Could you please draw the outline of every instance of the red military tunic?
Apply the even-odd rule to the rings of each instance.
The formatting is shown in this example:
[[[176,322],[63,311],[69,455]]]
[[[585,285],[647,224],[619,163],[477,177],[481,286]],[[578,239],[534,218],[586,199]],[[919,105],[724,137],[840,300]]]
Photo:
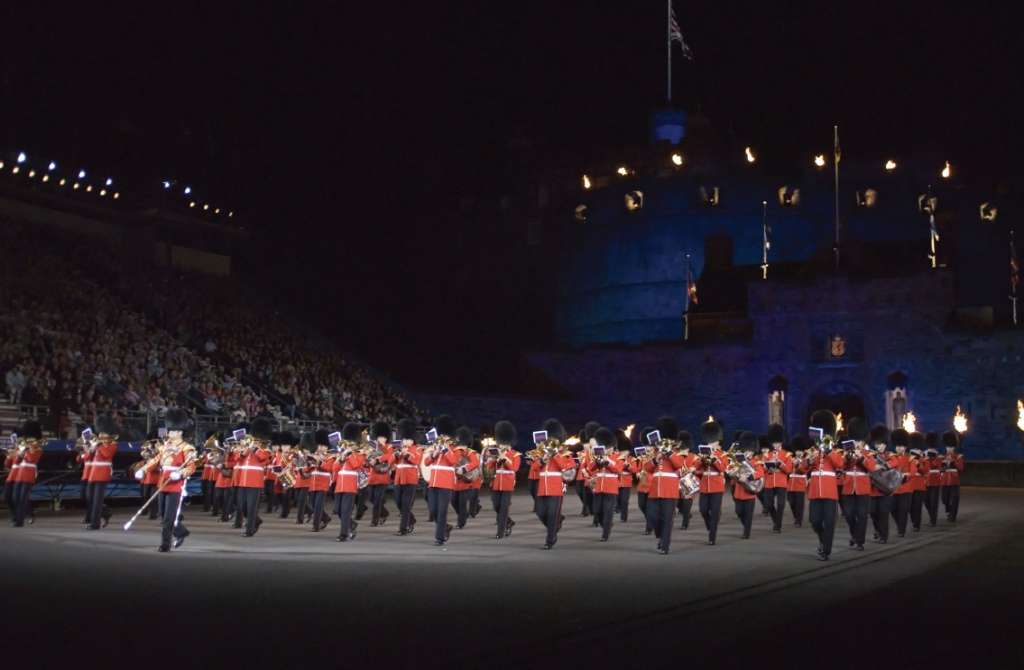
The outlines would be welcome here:
[[[505,460],[500,467],[497,464],[500,459],[489,459],[490,467],[494,469],[494,476],[491,482],[491,487],[492,491],[503,492],[509,492],[514,491],[516,480],[516,474],[519,468],[521,461],[521,457],[519,453],[512,448],[508,448],[501,454]]]
[[[859,463],[851,461],[846,467],[844,480],[842,488],[842,495],[870,495],[872,485],[868,473],[877,470],[877,465],[872,455],[866,454]]]
[[[76,458],[78,462],[83,464],[83,471],[80,480],[87,483],[89,481],[92,467],[92,462],[93,454],[89,452],[78,453]]]
[[[938,455],[934,457],[923,459],[923,463],[927,468],[926,487],[936,487],[942,485],[942,478],[944,463],[943,457]]]
[[[394,462],[394,450],[390,444],[386,444],[381,447],[382,454],[378,459],[378,461],[388,465],[388,469],[383,472],[378,472],[370,466],[368,485],[386,485],[390,483],[391,477],[390,465]]]
[[[750,492],[738,481],[734,481],[733,496],[734,500],[751,500],[755,499],[756,495]],[[763,465],[758,460],[752,460],[751,464],[754,469],[754,479],[764,479],[765,473]]]
[[[40,461],[43,451],[41,447],[34,449],[28,449],[20,455],[16,456],[15,463],[12,469],[13,482],[18,483],[35,483],[37,479],[38,462]]]
[[[703,494],[724,493],[725,489],[725,480],[724,473],[728,466],[728,459],[719,451],[713,454],[707,467],[706,468],[703,460],[698,459],[698,466],[697,473],[700,477],[700,492]]]
[[[792,492],[805,493],[807,489],[807,481],[809,466],[806,460],[802,460],[798,466],[795,462],[791,460],[792,468],[788,476],[787,488],[788,492]]]
[[[778,469],[772,472],[765,467],[764,483],[765,488],[788,488],[789,483],[788,479],[788,475],[793,472],[793,462],[789,453],[784,450],[773,451],[769,452],[767,457],[763,461],[778,461],[779,465]]]
[[[266,469],[271,460],[271,455],[268,449],[260,447],[255,447],[243,451],[238,462],[234,467],[234,475],[237,475],[237,486],[245,488],[263,488]]]
[[[349,493],[358,493],[358,473],[364,466],[366,459],[365,455],[361,453],[353,453],[344,459],[336,458],[331,460],[330,467],[335,479],[335,494]]]
[[[222,467],[218,469],[218,473],[216,481],[215,488],[230,488],[232,485],[232,481],[234,474],[233,468],[239,459],[237,453],[229,452],[225,457]],[[225,475],[223,471],[226,468],[229,472]]]
[[[329,490],[331,482],[336,476],[338,468],[335,466],[336,458],[330,457],[325,459],[318,465],[312,465],[307,468],[309,476],[309,492],[325,492]],[[337,489],[338,484],[336,484],[336,493]]]
[[[279,476],[278,471],[281,466],[281,461],[282,455],[280,451],[275,452],[271,451],[270,454],[270,459],[264,475],[265,481],[273,482],[275,486]]]
[[[537,496],[563,497],[564,493],[562,474],[563,470],[568,470],[575,467],[575,463],[571,456],[559,453],[554,456],[541,466]]]
[[[414,485],[418,484],[420,474],[419,465],[422,459],[422,449],[417,445],[414,444],[407,448],[407,452],[405,456],[401,457],[395,456],[395,476],[394,483],[396,486],[403,485]]]
[[[879,462],[884,461],[890,468],[898,469],[898,458],[893,454],[878,453],[873,457],[875,461],[876,469],[880,468]],[[882,497],[882,493],[871,483],[870,496],[873,497]]]
[[[181,450],[170,458],[170,463],[164,466],[162,458],[160,463],[153,466],[153,470],[159,468],[160,477],[158,481],[161,491],[165,493],[181,493],[186,480],[184,476],[175,481],[171,479],[171,473],[180,472],[182,467],[187,462],[187,457],[184,451]]]
[[[964,469],[964,459],[962,455],[955,455],[950,460],[948,464],[943,459],[943,470],[941,480],[941,486],[960,486],[960,476]]]
[[[670,456],[653,459],[644,466],[652,481],[649,489],[649,499],[679,499],[679,487],[680,471],[685,465],[684,457],[680,454],[675,453]]]
[[[623,470],[623,464],[614,457],[607,456],[608,465],[604,467],[598,467],[596,460],[587,458],[586,463],[587,469],[594,473],[595,478],[593,488],[594,494],[618,494],[620,482],[620,475]]]
[[[455,465],[460,461],[460,457],[454,450],[449,450],[435,456],[425,455],[423,462],[430,467],[430,480],[428,483],[428,487],[440,488],[452,490],[456,488]]]
[[[927,480],[929,472],[929,464],[927,459],[923,458],[916,458],[911,456],[911,491],[919,491],[924,492],[927,488]]]
[[[460,447],[455,449],[460,461],[463,455],[469,460],[465,467],[467,471],[480,467],[480,461],[479,454],[472,450],[464,447]],[[463,480],[456,476],[453,491],[464,491],[474,488],[474,482],[468,482]],[[482,477],[477,479],[482,480]]]
[[[643,493],[649,495],[652,477],[646,472],[646,463],[645,459],[637,459],[636,464],[636,470],[638,478],[637,490],[638,494]]]
[[[98,445],[93,452],[89,482],[92,483],[98,482],[102,483],[111,481],[113,470],[113,460],[118,448],[117,442],[106,442]]]
[[[622,462],[623,466],[621,473],[620,472],[619,488],[631,488],[634,481],[634,475],[637,471],[637,466],[635,458],[626,457]]]
[[[836,473],[841,471],[845,463],[845,457],[836,451],[832,451],[826,455],[820,453],[812,459],[810,465],[808,493],[808,500],[824,499],[838,500],[839,496]]]
[[[530,464],[528,476],[528,480],[539,480],[540,476],[540,472],[541,466],[539,459],[533,459]]]

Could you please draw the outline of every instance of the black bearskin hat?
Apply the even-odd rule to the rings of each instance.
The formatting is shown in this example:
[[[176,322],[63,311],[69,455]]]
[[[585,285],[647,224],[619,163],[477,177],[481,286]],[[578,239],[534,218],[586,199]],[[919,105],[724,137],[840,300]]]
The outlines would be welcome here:
[[[939,433],[933,431],[929,432],[925,435],[925,441],[928,449],[933,449],[938,450],[940,443],[940,437]]]
[[[647,437],[649,433],[653,432],[657,429],[651,426],[646,426],[641,430],[640,435],[640,444],[643,446],[652,446],[649,441]]]
[[[614,433],[616,440],[618,450],[627,450],[631,448],[631,440],[622,429],[615,429]]]
[[[97,417],[96,422],[96,434],[105,434],[111,436],[115,436],[119,434],[120,430],[114,418],[108,414],[104,414]]]
[[[191,419],[183,409],[173,408],[167,411],[165,415],[165,424],[168,431],[188,431],[191,427]]]
[[[317,446],[329,446],[329,431],[325,429],[319,429],[315,431],[314,436],[315,442]]]
[[[847,434],[849,438],[861,442],[868,440],[868,428],[865,420],[860,417],[854,417],[849,422],[847,426]]]
[[[294,446],[298,443],[298,439],[294,433],[290,431],[283,431],[280,435],[280,444],[285,445]]]
[[[515,446],[517,439],[517,434],[515,426],[509,421],[503,420],[496,423],[494,429],[495,440],[502,445]]]
[[[662,437],[667,439],[676,440],[680,429],[677,421],[672,416],[661,416],[656,422],[656,426]]]
[[[473,431],[467,426],[460,426],[456,431],[455,438],[456,444],[460,446],[472,446],[473,442]]]
[[[435,427],[439,435],[448,436],[454,436],[456,429],[456,424],[453,418],[448,415],[442,415],[437,418]]]
[[[350,442],[357,443],[361,441],[362,430],[358,423],[349,422],[343,425],[342,432],[342,440]]]
[[[783,427],[778,424],[774,423],[769,425],[766,436],[770,444],[780,444],[785,442],[785,432]]]
[[[803,435],[798,434],[791,439],[790,444],[790,450],[794,452],[799,451],[806,451],[810,446],[809,438]]]
[[[915,431],[909,435],[909,445],[912,450],[923,451],[926,447],[926,437],[921,433]]]
[[[269,442],[272,438],[273,434],[271,421],[264,417],[257,417],[252,421],[251,428],[249,432],[253,438]]]
[[[682,447],[686,449],[692,449],[694,444],[693,438],[690,432],[685,430],[681,430],[678,434],[678,439]]]
[[[544,422],[542,429],[547,432],[549,439],[553,438],[563,442],[567,439],[566,431],[562,423],[558,420],[554,418],[550,418]]]
[[[593,421],[589,421],[584,425],[583,432],[583,440],[588,441],[593,438],[597,430],[602,427],[599,422]]]
[[[771,450],[772,444],[769,440],[767,435],[758,435],[757,437],[758,445],[759,450]]]
[[[305,451],[313,451],[316,447],[316,439],[313,433],[307,431],[302,433],[299,442],[299,448]]]
[[[870,433],[869,440],[872,445],[882,443],[887,443],[889,439],[890,431],[884,424],[877,424],[871,429]]]
[[[817,410],[811,415],[810,426],[813,427],[823,429],[824,435],[834,438],[836,437],[836,418],[832,411],[826,410]]]
[[[23,438],[41,440],[42,438],[42,432],[40,422],[30,420],[24,422],[18,435]]]
[[[372,425],[371,438],[375,440],[380,437],[383,437],[389,440],[392,438],[390,426],[385,422],[376,422]]]
[[[594,439],[599,446],[603,446],[610,450],[617,450],[617,440],[614,433],[609,428],[601,427],[594,433]]]
[[[399,439],[415,441],[417,436],[417,422],[413,419],[409,418],[405,418],[400,420],[397,427]]]
[[[723,435],[722,427],[719,422],[713,420],[702,423],[701,431],[702,439],[705,444],[709,444],[715,442],[721,442]]]
[[[276,431],[271,432],[271,445],[279,445],[283,443],[283,433]]]
[[[906,430],[902,428],[897,428],[891,432],[892,446],[897,447],[901,446],[906,447],[910,445],[910,436]]]
[[[757,435],[749,431],[741,432],[737,441],[739,442],[739,449],[744,452],[749,451],[757,451],[759,446]]]
[[[959,447],[959,434],[954,431],[947,431],[942,434],[942,443],[944,447],[951,447],[955,448]]]

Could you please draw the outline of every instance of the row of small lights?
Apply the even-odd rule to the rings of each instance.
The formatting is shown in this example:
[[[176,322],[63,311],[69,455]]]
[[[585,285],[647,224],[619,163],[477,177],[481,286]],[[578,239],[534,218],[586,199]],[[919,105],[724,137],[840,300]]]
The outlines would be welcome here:
[[[166,191],[171,191],[174,186],[174,182],[165,179],[162,183],[163,189]],[[192,196],[192,191],[191,186],[186,185],[182,190],[183,195],[188,196]],[[210,211],[211,207],[210,203],[202,203],[201,207],[203,211]],[[189,200],[189,208],[195,208],[199,205],[196,200]],[[218,207],[214,207],[212,211],[214,215],[220,215],[222,210]],[[233,211],[228,211],[226,216],[230,218],[233,217]]]
[[[671,162],[677,169],[684,165],[684,156],[678,152],[673,152],[670,157]],[[757,158],[750,146],[744,148],[744,156],[747,163],[752,164],[756,162]],[[825,154],[814,155],[813,163],[816,168],[823,169],[826,165]],[[949,161],[945,161],[944,166],[940,172],[940,176],[945,179],[949,179],[952,175],[952,168]],[[887,172],[893,172],[898,168],[895,159],[889,158],[883,164],[883,169]],[[621,165],[615,170],[616,174],[625,177],[633,173],[632,169],[625,165]],[[592,180],[585,173],[582,177],[583,188],[589,190],[592,186]]]
[[[24,152],[20,152],[17,157],[15,164],[11,167],[11,173],[15,175],[21,173],[22,165],[27,161],[27,157]],[[56,162],[52,161],[48,164],[46,172],[41,176],[41,182],[46,183],[51,180],[51,174],[57,169]],[[101,197],[105,197],[108,193],[107,189],[113,185],[113,179],[108,177],[98,192]],[[29,168],[25,175],[30,179],[34,179],[37,174],[35,169]],[[80,169],[77,176],[78,180],[84,180],[87,174],[84,169]],[[72,185],[73,190],[79,190],[83,185],[80,181],[74,181]],[[62,178],[57,182],[60,187],[67,186],[67,178]],[[94,187],[90,184],[85,184],[84,189],[87,192],[92,192]],[[119,199],[120,195],[117,191],[112,192],[112,199]],[[0,170],[4,169],[5,163],[0,159]]]
[[[17,176],[22,170],[22,165],[27,162],[27,155],[21,151],[17,156],[15,164],[11,168],[11,173]],[[51,180],[51,174],[56,170],[57,164],[51,160],[41,178],[41,182],[46,183]],[[113,185],[113,179],[108,177],[98,192],[100,197],[105,197],[108,193],[107,189]],[[29,168],[25,175],[30,179],[34,179],[37,174],[35,169]],[[80,169],[77,175],[77,180],[84,180],[87,175],[85,169]],[[81,181],[73,181],[72,190],[78,190],[83,187]],[[163,184],[164,190],[171,190],[172,182],[164,180]],[[61,187],[67,186],[67,178],[62,178],[56,183]],[[84,191],[90,193],[94,190],[92,184],[85,184]],[[186,186],[183,191],[186,196],[191,195],[192,190],[190,186]],[[203,203],[201,208],[205,211],[210,211],[210,203]],[[114,200],[119,199],[120,193],[116,191],[111,193]],[[193,199],[189,204],[189,208],[196,208],[197,202]],[[221,212],[221,208],[215,207],[212,212],[218,216]],[[0,159],[0,171],[5,168],[5,162]],[[233,211],[227,211],[227,217],[233,217]]]

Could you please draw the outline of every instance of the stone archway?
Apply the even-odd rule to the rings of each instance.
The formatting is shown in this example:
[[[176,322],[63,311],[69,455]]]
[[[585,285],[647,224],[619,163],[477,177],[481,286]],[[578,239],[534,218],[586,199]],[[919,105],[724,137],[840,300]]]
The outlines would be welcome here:
[[[870,425],[863,394],[859,388],[851,383],[840,381],[835,381],[818,388],[810,397],[805,418],[804,428],[808,425],[811,415],[819,409],[826,409],[836,413],[842,412],[845,424],[853,417],[861,417]]]

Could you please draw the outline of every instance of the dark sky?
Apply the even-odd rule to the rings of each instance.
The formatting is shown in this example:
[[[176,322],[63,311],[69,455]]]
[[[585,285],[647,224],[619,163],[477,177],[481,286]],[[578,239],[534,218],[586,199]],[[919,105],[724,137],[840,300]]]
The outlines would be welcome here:
[[[45,3],[8,4],[0,12],[0,122],[2,151],[25,150],[151,185],[168,176],[192,184],[200,198],[238,210],[240,221],[273,237],[284,267],[315,267],[327,277],[349,268],[361,279],[386,275],[376,264],[399,254],[401,265],[418,266],[424,256],[408,244],[411,232],[437,226],[439,265],[449,262],[442,249],[461,232],[436,218],[439,210],[463,191],[496,192],[508,137],[531,137],[543,153],[586,153],[596,145],[645,141],[649,110],[665,101],[665,2],[644,0],[587,2],[517,0],[484,2],[204,3]],[[932,148],[977,172],[1019,171],[1012,157],[1022,149],[1017,128],[1021,93],[1022,25],[1010,11],[982,3],[703,3],[676,1],[676,16],[697,59],[686,64],[676,54],[675,103],[702,110],[718,129],[780,155],[827,147],[833,122],[843,127],[844,153]],[[407,299],[428,301],[446,289],[442,278],[428,292]],[[391,296],[389,310],[408,306]],[[398,286],[382,280],[382,296]]]

